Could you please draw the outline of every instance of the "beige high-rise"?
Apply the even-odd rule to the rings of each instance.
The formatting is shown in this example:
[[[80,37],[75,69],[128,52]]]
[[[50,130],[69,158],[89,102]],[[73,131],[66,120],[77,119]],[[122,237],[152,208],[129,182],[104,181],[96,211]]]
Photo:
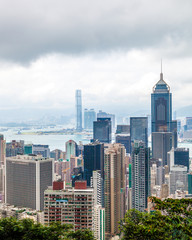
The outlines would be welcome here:
[[[125,213],[125,147],[121,144],[114,143],[116,144],[110,144],[106,150],[105,149],[104,164],[105,178],[104,182],[105,198],[105,215],[106,223],[105,221],[106,229],[105,227],[106,233],[106,239],[108,239],[120,232],[119,231],[118,226],[120,219],[124,217]]]

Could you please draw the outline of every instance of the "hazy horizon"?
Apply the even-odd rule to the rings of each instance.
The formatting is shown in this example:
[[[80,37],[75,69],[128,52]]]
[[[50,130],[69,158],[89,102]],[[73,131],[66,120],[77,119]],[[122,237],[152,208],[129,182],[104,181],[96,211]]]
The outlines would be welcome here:
[[[0,97],[0,109],[13,109],[13,115],[17,118],[16,109],[26,109],[28,113],[34,109],[56,109],[63,109],[63,115],[69,116],[75,114],[75,89],[81,89],[83,98],[83,108],[95,108],[121,116],[125,116],[141,110],[150,113],[150,95],[153,87],[160,78],[161,64],[163,58],[163,70],[164,80],[170,85],[173,98],[173,111],[192,104],[191,90],[192,86],[192,75],[191,38],[192,32],[191,25],[192,21],[191,14],[192,4],[190,0],[179,1],[171,0],[162,2],[137,0],[133,2],[120,0],[92,1],[83,0],[79,2],[72,2],[60,0],[56,2],[41,0],[36,3],[19,0],[17,2],[0,0],[1,5],[0,14],[0,82],[1,86]]]

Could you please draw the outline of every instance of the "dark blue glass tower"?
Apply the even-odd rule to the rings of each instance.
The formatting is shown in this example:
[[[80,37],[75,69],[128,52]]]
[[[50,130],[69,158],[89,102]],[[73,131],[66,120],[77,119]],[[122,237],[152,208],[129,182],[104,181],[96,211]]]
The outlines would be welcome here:
[[[94,121],[93,126],[93,139],[103,143],[111,143],[111,118],[97,118],[97,121]]]
[[[172,121],[172,95],[170,92],[170,88],[167,83],[163,80],[163,73],[160,73],[160,79],[153,88],[153,92],[151,95],[151,116],[152,128],[152,132],[172,132],[172,125],[171,127]]]
[[[99,142],[95,142],[85,145],[84,146],[84,179],[87,180],[87,185],[90,186],[90,179],[92,176],[92,172],[96,170],[101,170],[101,176],[103,180],[104,178],[104,144],[103,144]]]

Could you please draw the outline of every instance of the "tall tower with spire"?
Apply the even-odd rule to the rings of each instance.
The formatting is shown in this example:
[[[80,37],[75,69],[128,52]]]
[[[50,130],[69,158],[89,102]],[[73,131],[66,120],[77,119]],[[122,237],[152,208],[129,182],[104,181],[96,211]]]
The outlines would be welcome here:
[[[172,132],[172,93],[170,93],[170,88],[168,84],[164,81],[163,76],[162,69],[162,65],[161,63],[161,68],[160,79],[153,88],[153,91],[151,95],[151,118],[152,128],[152,132]]]

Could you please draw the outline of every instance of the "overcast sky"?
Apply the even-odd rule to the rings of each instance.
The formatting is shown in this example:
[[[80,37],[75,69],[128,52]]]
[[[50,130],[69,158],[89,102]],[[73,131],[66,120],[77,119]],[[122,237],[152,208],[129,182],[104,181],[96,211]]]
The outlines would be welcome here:
[[[0,0],[0,109],[25,108],[54,108],[63,109],[64,115],[74,113],[75,95],[75,89],[81,89],[83,97],[83,108],[89,108],[102,109],[108,112],[129,115],[132,111],[146,110],[150,111],[150,96],[153,86],[159,79],[161,57],[163,61],[164,80],[170,85],[173,96],[173,108],[177,109],[192,103],[192,0],[186,0],[103,0],[55,0],[40,0],[36,1],[18,0]]]

